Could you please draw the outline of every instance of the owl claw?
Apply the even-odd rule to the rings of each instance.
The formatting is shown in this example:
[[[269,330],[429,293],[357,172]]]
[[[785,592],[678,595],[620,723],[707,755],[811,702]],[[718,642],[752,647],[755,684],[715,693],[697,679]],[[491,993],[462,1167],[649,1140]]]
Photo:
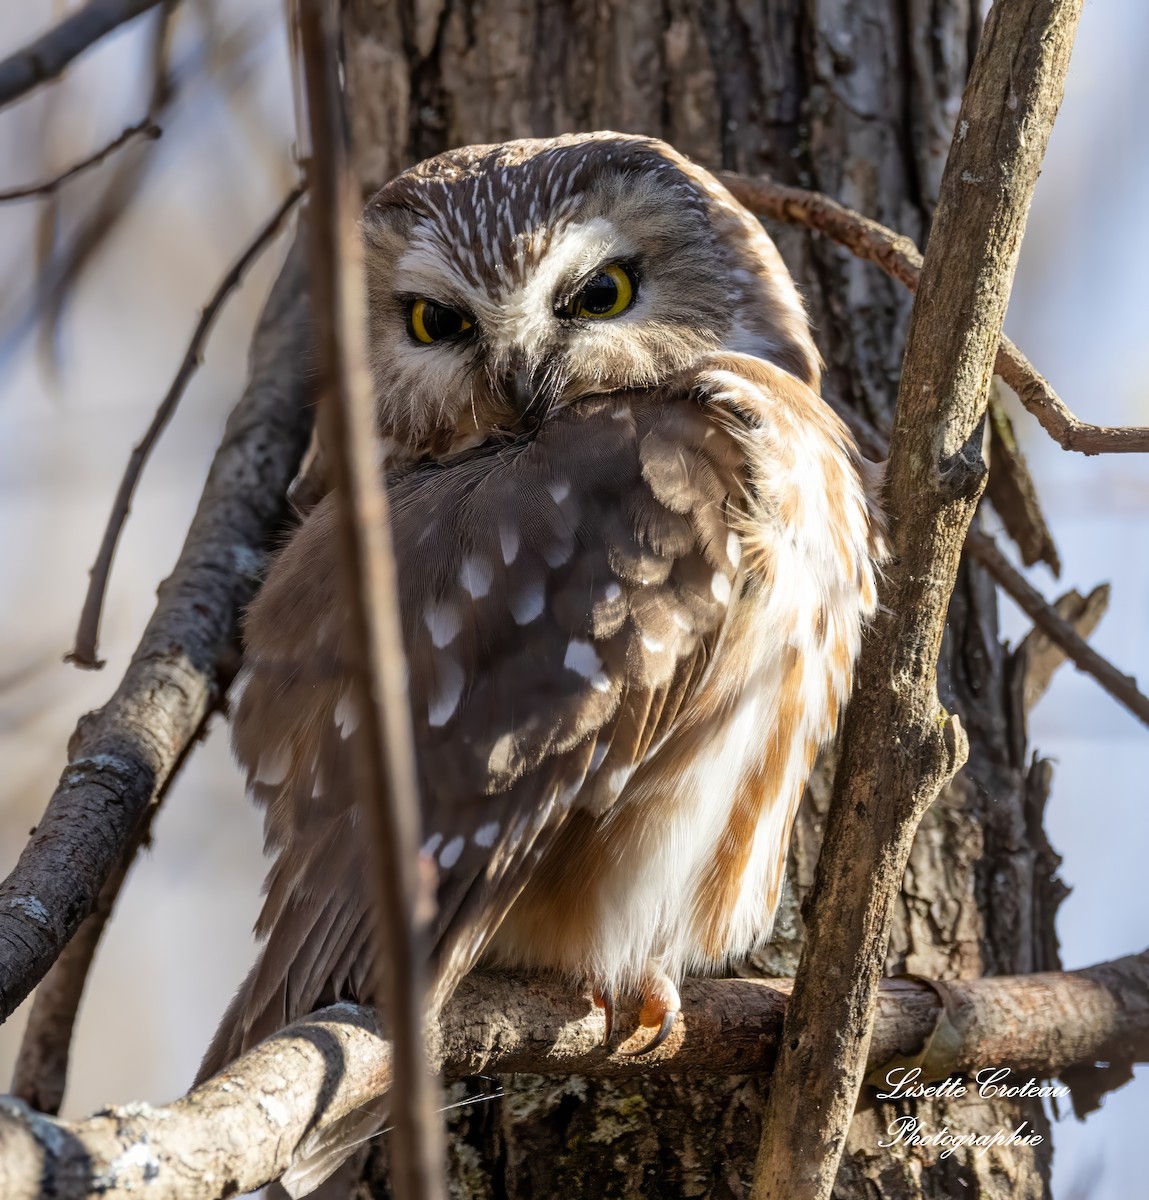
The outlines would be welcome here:
[[[677,1011],[672,1010],[666,1012],[663,1016],[658,1030],[653,1039],[647,1044],[637,1049],[631,1050],[619,1050],[618,1054],[622,1057],[639,1057],[651,1053],[660,1047],[670,1035],[678,1015]]]
[[[681,1009],[680,997],[672,980],[653,963],[645,985],[642,1008],[639,1019],[642,1027],[658,1026],[654,1038],[639,1049],[617,1051],[623,1057],[639,1057],[655,1051],[666,1041],[673,1029],[676,1018]]]
[[[609,1046],[613,1030],[615,1001],[615,989],[612,987],[602,993],[598,988],[594,988],[593,999],[595,1005],[604,1008],[604,1033],[600,1045],[605,1048]]]

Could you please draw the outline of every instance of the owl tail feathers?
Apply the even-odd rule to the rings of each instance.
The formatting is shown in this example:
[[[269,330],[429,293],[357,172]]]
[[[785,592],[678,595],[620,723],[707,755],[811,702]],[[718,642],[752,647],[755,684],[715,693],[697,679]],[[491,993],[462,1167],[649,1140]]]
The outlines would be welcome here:
[[[247,981],[234,996],[225,1013],[201,1062],[192,1086],[197,1087],[221,1071],[239,1056],[243,1049],[243,1016],[247,1003],[249,987]]]
[[[315,1192],[352,1156],[381,1132],[388,1116],[388,1098],[384,1096],[354,1110],[321,1130],[309,1135],[300,1142],[291,1163],[279,1181],[281,1187],[294,1200],[298,1200]]]

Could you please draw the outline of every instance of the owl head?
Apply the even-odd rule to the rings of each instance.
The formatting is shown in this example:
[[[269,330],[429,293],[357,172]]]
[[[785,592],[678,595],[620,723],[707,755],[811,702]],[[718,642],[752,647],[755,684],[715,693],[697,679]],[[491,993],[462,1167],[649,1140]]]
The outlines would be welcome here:
[[[609,132],[463,148],[423,162],[390,181],[369,203],[363,219],[369,292],[369,347],[382,433],[414,454],[450,455],[497,434],[522,435],[563,405],[609,391],[657,388],[689,372],[712,351],[733,350],[771,359],[817,387],[819,363],[796,290],[773,244],[759,225],[713,177],[665,144],[648,138]]]

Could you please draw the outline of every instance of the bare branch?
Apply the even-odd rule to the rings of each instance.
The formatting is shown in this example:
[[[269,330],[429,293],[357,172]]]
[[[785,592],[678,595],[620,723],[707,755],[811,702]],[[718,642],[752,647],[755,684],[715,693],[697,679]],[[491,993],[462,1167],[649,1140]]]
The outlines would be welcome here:
[[[12,873],[0,887],[0,1021],[5,1020],[48,970],[94,905],[139,822],[220,700],[234,665],[239,612],[252,596],[264,564],[267,543],[285,516],[285,492],[306,443],[312,418],[304,379],[307,349],[306,282],[299,253],[292,252],[271,294],[253,342],[251,376],[243,398],[232,413],[174,572],[161,586],[158,604],[125,675],[109,703],[81,720],[69,748],[70,759],[47,809]]]
[[[750,178],[722,171],[721,181],[742,204],[760,216],[803,226],[824,234],[850,250],[856,257],[872,263],[911,290],[916,292],[923,256],[913,241],[817,192],[782,185],[767,177]],[[1017,394],[1021,403],[1063,449],[1088,454],[1149,451],[1149,426],[1097,426],[1078,419],[1015,344],[1002,335],[994,366],[995,371]]]
[[[781,184],[766,176],[748,177],[731,172],[719,172],[719,179],[740,203],[757,215],[790,224],[800,225],[823,234],[851,251],[854,256],[877,266],[890,277],[902,283],[911,291],[916,291],[922,266],[922,254],[913,240],[892,230],[820,193]]]
[[[1046,692],[1056,671],[1068,658],[1066,651],[1052,636],[1036,626],[1024,639],[1013,654],[1014,671],[1021,676],[1021,701],[1023,710],[1028,713]],[[1074,588],[1061,596],[1050,606],[1058,617],[1068,622],[1078,636],[1088,638],[1107,611],[1110,597],[1110,587],[1108,583],[1098,585],[1084,598]]]
[[[50,29],[34,41],[0,62],[0,108],[40,85],[58,76],[73,60],[114,29],[157,5],[162,0],[89,0],[88,4]]]
[[[920,818],[967,756],[965,733],[938,701],[936,670],[945,620],[967,530],[984,485],[983,427],[992,372],[1032,191],[1060,99],[1082,0],[999,0],[989,11],[959,113],[910,323],[887,474],[886,497],[892,524],[893,555],[881,592],[881,608],[860,654],[855,692],[847,708],[834,790],[806,922],[807,933],[767,1103],[752,1193],[754,1200],[828,1200],[863,1078],[879,982],[888,946],[894,904]]]
[[[1017,394],[1021,403],[1063,449],[1089,455],[1125,452],[1149,452],[1149,426],[1102,426],[1080,421],[1057,395],[1050,383],[1043,377],[1015,344],[1003,336],[995,367],[997,373]]]
[[[51,179],[0,192],[0,203],[10,202],[54,195],[61,186],[82,173],[100,164],[122,147],[137,138],[156,140],[162,135],[162,130],[149,116],[125,129],[116,137],[93,153]]]
[[[238,286],[247,270],[272,241],[303,194],[303,188],[297,185],[226,273],[202,312],[178,371],[141,441],[134,447],[117,491],[95,564],[90,572],[90,580],[76,635],[74,648],[64,658],[82,668],[99,669],[105,664],[98,657],[98,630],[109,576],[118,541],[130,510],[132,498],[148,457],[175,411],[190,380],[202,361],[203,346],[220,311],[231,294]]]
[[[77,280],[128,213],[155,159],[149,145],[136,142],[125,145],[104,174],[97,198],[58,254],[55,249],[51,223],[52,203],[43,205],[37,240],[37,276],[31,295],[16,298],[4,311],[7,326],[0,340],[0,355],[14,349],[30,332],[37,331],[42,363],[49,377],[57,372],[57,337],[64,306]],[[153,70],[147,116],[157,123],[175,98],[174,78],[167,69],[174,0],[167,0],[159,5],[149,32]]]
[[[1007,580],[1009,585],[1005,589],[1040,629],[1060,646],[1067,657],[1082,671],[1098,680],[1107,691],[1143,722],[1149,724],[1149,698],[1139,691],[1135,678],[1123,674],[1093,649],[1077,632],[1071,623],[1060,616],[1008,561],[991,539],[976,531],[971,531],[966,542],[972,554],[998,581]]]
[[[1109,589],[1105,586],[1103,599],[1098,588],[1089,596],[1089,609],[1096,612],[1087,625],[1074,618],[1068,623],[1054,605],[1050,605],[1019,571],[1013,568],[989,536],[971,529],[967,534],[966,547],[1005,593],[1011,596],[1042,630],[1044,636],[1060,648],[1063,657],[1072,659],[1082,672],[1091,676],[1116,699],[1139,717],[1149,703],[1149,699],[1136,689],[1136,681],[1120,672],[1112,663],[1087,646],[1083,639],[1095,626],[1107,604]],[[835,410],[848,425],[864,453],[876,460],[884,459],[889,452],[888,439],[853,409],[835,405]],[[1081,655],[1083,645],[1088,655]]]
[[[310,126],[313,306],[318,350],[326,384],[320,412],[325,452],[335,486],[344,593],[349,603],[349,663],[356,702],[362,716],[354,742],[359,802],[374,846],[376,995],[382,997],[393,1038],[394,1085],[390,1114],[396,1132],[391,1142],[392,1188],[399,1200],[436,1200],[444,1195],[442,1126],[436,1111],[436,1086],[428,1071],[424,1053],[425,949],[417,920],[420,825],[415,755],[387,498],[380,475],[374,401],[366,353],[366,288],[357,220],[360,208],[347,159],[344,116],[338,76],[339,10],[332,0],[301,0],[299,30]]]
[[[12,1094],[40,1112],[54,1115],[59,1112],[66,1088],[73,1031],[89,973],[102,935],[139,847],[149,842],[151,824],[160,802],[159,798],[149,806],[137,832],[129,841],[101,891],[94,909],[84,920],[74,936],[36,989],[28,1022],[23,1035],[11,1085]]]
[[[1060,615],[1056,608],[1011,564],[992,539],[975,529],[970,529],[965,539],[965,549],[982,565],[1004,593],[1017,601],[1017,605],[1078,670],[1092,677],[1120,704],[1140,720],[1149,722],[1149,697],[1137,689],[1137,680],[1120,671],[1084,639],[1089,629],[1079,633],[1073,624]],[[1107,585],[1101,612],[1109,600]],[[1090,593],[1090,601],[1098,594],[1096,589]],[[1102,617],[1098,612],[1093,625]]]
[[[182,1099],[160,1109],[135,1103],[76,1122],[56,1122],[12,1102],[0,1103],[0,1193],[8,1200],[30,1200],[47,1192],[61,1200],[132,1200],[143,1192],[156,1200],[206,1200],[255,1188],[281,1175],[302,1140],[390,1089],[391,1054],[373,1010],[338,1004],[284,1029]],[[432,1063],[450,1078],[482,1073],[641,1077],[658,1074],[738,1075],[771,1071],[792,980],[687,980],[683,986],[684,1014],[668,1042],[651,1056],[631,1057],[602,1049],[603,1011],[559,980],[476,973],[465,979],[431,1034]],[[1149,1058],[1149,952],[1078,971],[930,984],[908,979],[883,981],[866,1069],[880,1074],[909,1058],[928,1080],[994,1067],[1042,1078],[1073,1064]],[[638,1028],[637,1013],[629,1012],[626,1026]]]

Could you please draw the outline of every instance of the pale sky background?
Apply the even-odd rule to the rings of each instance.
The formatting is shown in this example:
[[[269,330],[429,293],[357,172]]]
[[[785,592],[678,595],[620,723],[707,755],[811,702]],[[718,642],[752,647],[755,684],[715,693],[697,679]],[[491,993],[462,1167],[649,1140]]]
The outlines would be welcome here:
[[[0,872],[9,870],[52,789],[76,718],[107,699],[153,607],[155,587],[174,562],[225,418],[243,384],[248,336],[283,246],[265,258],[226,310],[178,414],[147,470],[115,566],[103,631],[104,673],[82,673],[64,665],[91,561],[123,463],[171,379],[200,309],[224,271],[289,188],[293,115],[279,0],[200,1],[181,19],[175,59],[190,64],[200,33],[195,14],[214,9],[224,29],[252,28],[249,50],[231,74],[232,105],[190,74],[186,92],[166,120],[141,197],[80,282],[60,326],[61,371],[55,382],[41,368],[33,340],[6,337],[33,286],[36,203],[0,206],[0,534],[7,571],[0,594]],[[1149,225],[1149,98],[1144,65],[1149,9],[1142,0],[1087,0],[1066,97],[1037,192],[1007,328],[1080,417],[1106,423],[1149,423]],[[253,955],[250,937],[263,870],[257,817],[245,800],[218,721],[214,736],[193,757],[159,816],[154,847],[138,864],[99,954],[79,1024],[66,1116],[133,1099],[164,1101],[184,1091],[216,1021]],[[1149,732],[1090,681],[1066,667],[1032,716],[1031,747],[1058,760],[1047,826],[1072,892],[1058,918],[1064,963],[1073,967],[1140,950],[1149,943],[1143,860],[1149,840]],[[1130,455],[1088,459],[1059,451],[1024,414],[1017,420],[1064,563],[1063,579],[1031,572],[1045,594],[1112,581],[1113,604],[1093,643],[1149,685],[1149,459]],[[137,21],[79,62],[63,82],[0,114],[0,189],[50,175],[140,118],[147,84],[140,68],[146,21]],[[1144,1069],[1083,1125],[1066,1115],[1056,1127],[1054,1193],[1058,1200],[1124,1200],[1144,1192],[1142,1147],[1149,1116],[1149,1071]],[[50,0],[0,0],[0,56],[22,43],[51,20]],[[61,195],[61,227],[71,227],[111,165]],[[21,1013],[0,1030],[0,1088],[8,1081],[23,1019]],[[1005,601],[1004,634],[1016,643],[1029,626]]]

